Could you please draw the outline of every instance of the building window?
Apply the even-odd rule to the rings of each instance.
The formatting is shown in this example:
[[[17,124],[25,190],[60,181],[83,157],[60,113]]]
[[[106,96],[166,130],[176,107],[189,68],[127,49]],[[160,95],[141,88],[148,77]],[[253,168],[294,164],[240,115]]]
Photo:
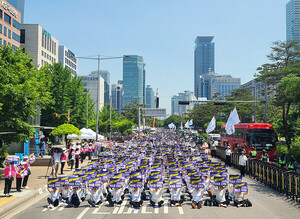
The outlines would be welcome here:
[[[20,36],[13,32],[13,39],[18,42],[20,43]]]
[[[7,36],[7,29],[4,25],[4,35]]]
[[[4,21],[10,24],[11,24],[11,18],[8,14],[4,13]]]
[[[6,41],[5,39],[3,45],[6,45]]]
[[[0,33],[2,33],[2,24],[0,24]]]
[[[2,38],[0,38],[0,45],[2,45]]]
[[[11,31],[12,30],[8,29],[8,38],[11,38]]]
[[[20,23],[18,22],[14,19],[13,20],[13,25],[16,29],[20,30]]]
[[[3,12],[0,8],[0,17],[2,20],[3,16]]]
[[[21,29],[20,34],[20,43],[23,43],[24,45],[25,41],[25,29]]]

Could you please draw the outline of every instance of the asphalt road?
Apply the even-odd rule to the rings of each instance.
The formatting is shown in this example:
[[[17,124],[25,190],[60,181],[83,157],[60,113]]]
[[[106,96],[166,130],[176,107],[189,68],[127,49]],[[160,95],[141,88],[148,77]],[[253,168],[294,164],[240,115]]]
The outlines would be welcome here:
[[[209,207],[205,206],[201,209],[192,209],[190,199],[185,196],[187,200],[184,203],[182,207],[168,207],[169,193],[164,192],[165,205],[160,208],[152,208],[150,205],[149,200],[145,201],[143,206],[138,210],[132,209],[129,205],[129,198],[127,194],[121,207],[109,207],[106,201],[98,208],[90,208],[87,201],[83,202],[79,208],[65,208],[66,204],[62,203],[57,207],[51,210],[47,208],[46,194],[41,200],[35,201],[31,206],[27,205],[19,208],[17,213],[10,214],[5,218],[24,219],[57,218],[71,219],[112,218],[141,218],[145,219],[150,218],[184,218],[197,218],[201,217],[212,218],[237,218],[241,219],[252,218],[294,218],[292,219],[300,218],[300,208],[294,202],[287,200],[282,196],[265,186],[248,177],[244,177],[244,181],[248,182],[249,190],[249,194],[247,198],[252,202],[253,206],[237,208],[231,204],[228,208],[218,207]],[[238,172],[234,169],[229,168],[229,174],[238,174]]]

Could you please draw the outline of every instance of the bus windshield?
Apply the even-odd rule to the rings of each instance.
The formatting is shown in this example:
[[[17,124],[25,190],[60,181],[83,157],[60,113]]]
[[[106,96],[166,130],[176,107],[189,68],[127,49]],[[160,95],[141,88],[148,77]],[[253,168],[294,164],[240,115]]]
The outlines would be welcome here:
[[[211,138],[215,141],[220,141],[220,137],[213,137]]]
[[[252,129],[248,131],[248,134],[250,138],[249,141],[249,146],[254,147],[256,147],[258,151],[260,151],[264,149],[268,150],[275,146],[276,140],[274,130],[258,129]]]

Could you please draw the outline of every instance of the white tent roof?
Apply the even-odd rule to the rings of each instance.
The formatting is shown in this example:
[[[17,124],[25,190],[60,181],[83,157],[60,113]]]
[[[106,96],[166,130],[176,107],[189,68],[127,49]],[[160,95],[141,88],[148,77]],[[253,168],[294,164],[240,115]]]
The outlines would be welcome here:
[[[96,134],[93,130],[84,128],[83,128],[79,131],[81,131],[81,135],[80,136],[74,135],[76,134],[68,135],[67,138],[70,139],[96,139]],[[98,138],[99,140],[103,140],[104,138],[104,136],[98,134]]]

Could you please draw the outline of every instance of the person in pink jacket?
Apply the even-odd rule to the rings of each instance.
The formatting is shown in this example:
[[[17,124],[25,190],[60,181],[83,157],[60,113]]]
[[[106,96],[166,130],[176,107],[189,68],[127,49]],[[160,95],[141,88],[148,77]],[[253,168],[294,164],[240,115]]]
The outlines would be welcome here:
[[[63,175],[63,171],[65,164],[67,160],[66,150],[63,150],[63,153],[61,155],[61,175]]]
[[[4,160],[3,165],[5,170],[4,171],[5,182],[4,193],[5,196],[7,197],[11,196],[8,194],[10,193],[12,181],[13,181],[15,176],[16,176],[16,169],[17,165],[14,165],[13,162],[5,162]]]
[[[28,159],[28,156],[24,156],[23,158],[23,162],[27,163],[23,166],[27,169],[28,175],[23,178],[22,188],[23,187],[25,189],[29,189],[29,187],[27,185],[29,177],[30,174],[31,176],[31,163]]]

